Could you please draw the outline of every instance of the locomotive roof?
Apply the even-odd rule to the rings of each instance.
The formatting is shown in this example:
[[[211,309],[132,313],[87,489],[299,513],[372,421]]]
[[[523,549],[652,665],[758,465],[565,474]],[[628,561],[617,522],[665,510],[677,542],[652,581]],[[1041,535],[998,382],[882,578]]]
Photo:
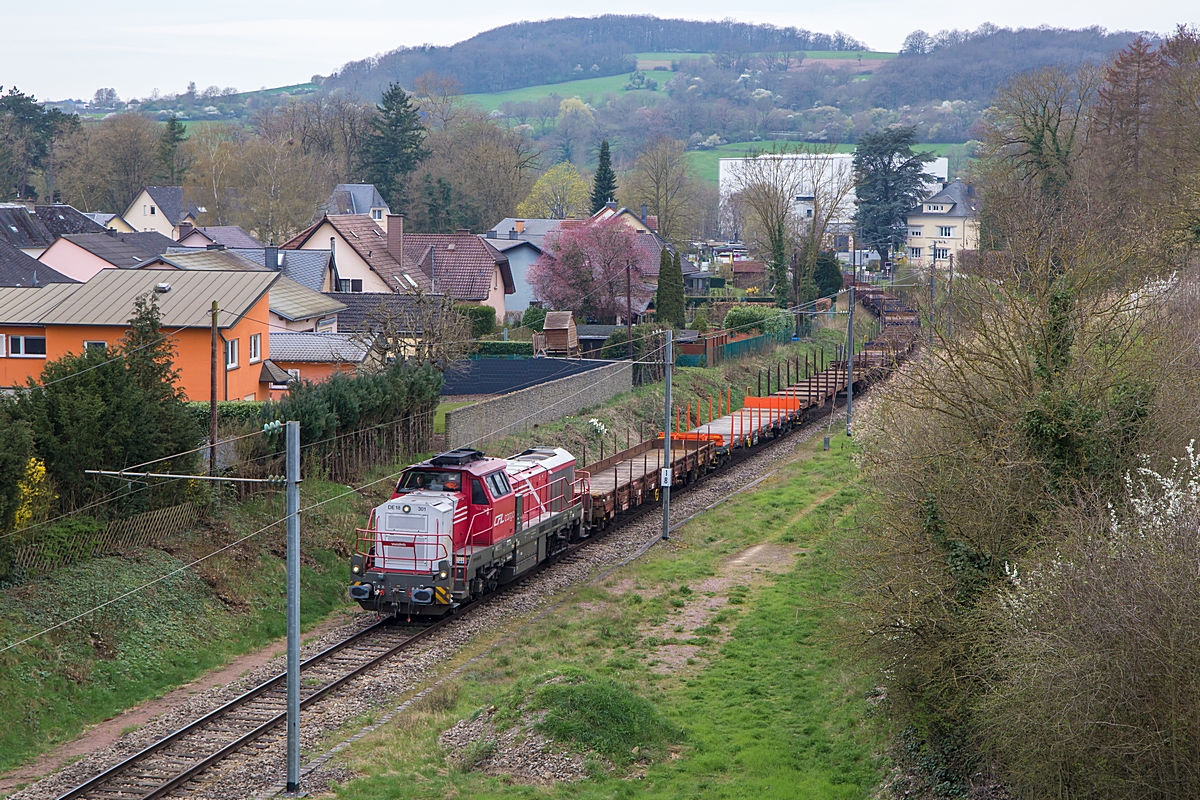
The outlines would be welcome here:
[[[448,463],[441,459],[452,454],[447,453],[436,456],[414,465],[410,469],[418,468],[445,471],[456,470],[479,476],[485,475],[500,469],[504,469],[506,463],[504,459],[490,457],[480,453],[478,457],[463,463]]]

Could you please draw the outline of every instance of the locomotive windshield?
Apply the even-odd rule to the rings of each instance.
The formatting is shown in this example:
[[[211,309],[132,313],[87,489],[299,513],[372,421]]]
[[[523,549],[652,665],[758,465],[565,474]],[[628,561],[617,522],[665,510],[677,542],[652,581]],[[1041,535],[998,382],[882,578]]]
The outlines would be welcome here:
[[[397,492],[406,491],[424,490],[433,491],[460,491],[462,487],[460,473],[452,471],[426,470],[411,470],[404,475],[397,487]]]

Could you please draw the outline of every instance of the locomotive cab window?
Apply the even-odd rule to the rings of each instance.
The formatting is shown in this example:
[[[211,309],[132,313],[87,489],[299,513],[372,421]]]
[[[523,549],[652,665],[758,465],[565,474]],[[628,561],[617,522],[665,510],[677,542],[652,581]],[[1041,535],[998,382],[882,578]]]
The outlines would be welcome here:
[[[500,471],[484,476],[493,497],[498,498],[511,492],[511,488],[504,472]]]
[[[488,499],[485,493],[481,482],[477,479],[471,480],[471,503],[475,505],[487,505]]]
[[[404,476],[401,482],[397,487],[397,491],[414,491],[418,490],[439,491],[458,491],[462,488],[460,474],[453,471],[421,470],[412,470]]]

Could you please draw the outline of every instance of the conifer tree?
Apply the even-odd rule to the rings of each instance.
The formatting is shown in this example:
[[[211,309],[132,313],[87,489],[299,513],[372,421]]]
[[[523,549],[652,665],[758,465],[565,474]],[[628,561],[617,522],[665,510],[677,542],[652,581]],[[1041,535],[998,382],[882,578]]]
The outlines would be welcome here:
[[[684,288],[680,256],[677,251],[673,257],[665,247],[660,253],[660,266],[656,302],[657,318],[660,323],[675,328],[682,328],[685,324],[684,299]]]
[[[408,198],[405,181],[429,152],[424,148],[425,132],[418,110],[413,104],[411,95],[407,94],[399,84],[392,83],[384,94],[378,108],[379,113],[370,119],[370,128],[363,138],[362,159],[368,181],[374,184],[393,210],[405,208]]]
[[[617,188],[616,176],[612,168],[610,148],[607,140],[602,140],[600,148],[598,165],[594,177],[594,183],[592,195],[592,214],[598,212],[607,202],[615,197]]]
[[[182,170],[178,158],[179,146],[187,139],[186,128],[176,115],[172,114],[166,122],[159,139],[158,150],[159,160],[169,178],[171,184],[175,185],[182,177]]]

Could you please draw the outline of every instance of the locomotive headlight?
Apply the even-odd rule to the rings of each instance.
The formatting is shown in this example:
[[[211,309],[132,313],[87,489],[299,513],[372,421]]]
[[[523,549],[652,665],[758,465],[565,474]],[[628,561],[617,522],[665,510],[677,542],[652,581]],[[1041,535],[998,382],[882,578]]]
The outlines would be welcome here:
[[[444,560],[438,563],[439,570],[437,574],[438,579],[443,580],[447,579],[449,572],[449,563]]]
[[[411,506],[409,505],[404,505],[402,508],[403,513],[407,513],[406,514],[411,512]]]
[[[352,573],[354,574],[358,574],[360,573],[360,569],[359,565],[356,564],[352,566]]]

